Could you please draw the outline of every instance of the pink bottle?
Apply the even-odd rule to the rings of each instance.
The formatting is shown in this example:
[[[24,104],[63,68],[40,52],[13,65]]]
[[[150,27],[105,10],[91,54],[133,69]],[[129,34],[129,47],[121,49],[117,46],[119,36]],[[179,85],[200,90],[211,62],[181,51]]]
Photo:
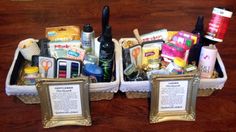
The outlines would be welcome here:
[[[204,46],[202,47],[200,56],[198,68],[200,72],[200,77],[203,78],[211,78],[212,75],[214,70],[216,60],[217,50],[213,45],[209,45],[211,46]]]

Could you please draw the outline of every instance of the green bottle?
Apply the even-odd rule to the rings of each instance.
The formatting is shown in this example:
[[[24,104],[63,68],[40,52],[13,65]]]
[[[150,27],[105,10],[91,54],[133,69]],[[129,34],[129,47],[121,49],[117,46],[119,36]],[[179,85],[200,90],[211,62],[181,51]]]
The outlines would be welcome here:
[[[99,65],[103,70],[104,75],[103,76],[103,82],[110,82],[112,78],[112,73],[114,57],[114,48],[115,48],[114,44],[112,40],[111,28],[108,24],[108,26],[106,26],[105,31],[102,35],[103,35],[103,39],[101,41],[100,48],[99,61]]]

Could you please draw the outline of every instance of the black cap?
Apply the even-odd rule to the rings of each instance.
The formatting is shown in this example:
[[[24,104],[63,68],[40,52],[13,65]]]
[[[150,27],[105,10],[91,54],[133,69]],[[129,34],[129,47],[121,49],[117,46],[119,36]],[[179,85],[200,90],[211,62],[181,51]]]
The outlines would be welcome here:
[[[203,30],[204,26],[204,16],[198,16],[196,25],[195,26],[196,29],[199,30]]]
[[[89,24],[85,24],[83,27],[83,31],[86,32],[92,32],[93,30],[92,26]]]

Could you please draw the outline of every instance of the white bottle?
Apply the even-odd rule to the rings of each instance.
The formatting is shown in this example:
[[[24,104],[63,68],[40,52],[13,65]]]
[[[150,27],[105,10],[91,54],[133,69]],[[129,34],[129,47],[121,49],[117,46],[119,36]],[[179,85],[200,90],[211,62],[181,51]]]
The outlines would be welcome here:
[[[86,54],[90,54],[94,55],[95,53],[94,54],[95,50],[95,45],[94,38],[95,34],[93,29],[91,25],[90,24],[86,24],[85,26],[84,24],[83,30],[81,34],[81,36],[82,48],[86,50]]]
[[[216,60],[217,50],[213,45],[209,45],[211,46],[204,46],[202,47],[200,55],[198,68],[200,72],[200,77],[203,78],[211,78],[212,75],[214,70]]]

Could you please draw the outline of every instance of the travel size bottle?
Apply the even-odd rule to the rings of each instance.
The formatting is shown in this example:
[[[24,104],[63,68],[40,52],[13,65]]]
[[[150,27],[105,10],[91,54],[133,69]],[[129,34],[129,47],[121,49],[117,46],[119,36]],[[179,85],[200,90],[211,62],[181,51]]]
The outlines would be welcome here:
[[[84,25],[81,35],[82,47],[82,48],[86,50],[86,54],[90,54],[94,55],[95,50],[94,39],[95,34],[93,29],[91,25],[89,24],[88,24]]]
[[[99,65],[103,70],[104,75],[103,82],[110,82],[112,77],[113,62],[114,58],[114,51],[115,47],[113,42],[112,39],[111,28],[110,26],[106,26],[105,32],[103,34],[103,39],[101,41],[100,48],[99,61]]]

